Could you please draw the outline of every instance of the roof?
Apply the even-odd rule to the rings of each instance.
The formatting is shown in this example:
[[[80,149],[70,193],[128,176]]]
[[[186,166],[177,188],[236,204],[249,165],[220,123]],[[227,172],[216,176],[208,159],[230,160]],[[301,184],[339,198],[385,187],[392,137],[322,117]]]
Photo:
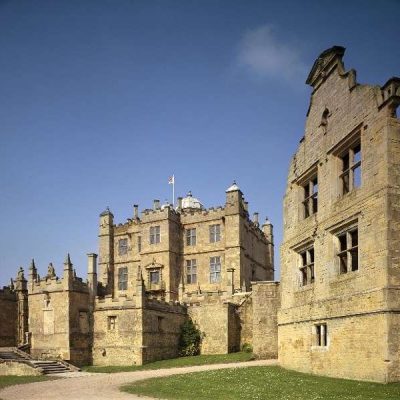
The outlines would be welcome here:
[[[193,197],[191,191],[189,191],[187,195],[187,196],[182,199],[182,209],[189,208],[199,209],[203,209],[203,205],[202,204],[197,198]]]
[[[236,191],[240,191],[240,189],[236,183],[236,181],[233,181],[232,185],[226,190],[226,193]]]

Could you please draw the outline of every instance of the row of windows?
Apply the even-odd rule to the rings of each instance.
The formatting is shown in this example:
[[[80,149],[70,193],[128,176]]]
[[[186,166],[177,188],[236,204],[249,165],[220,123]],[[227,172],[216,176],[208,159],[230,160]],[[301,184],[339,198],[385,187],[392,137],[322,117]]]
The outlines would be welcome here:
[[[221,241],[221,229],[219,224],[209,226],[209,243],[215,243]],[[155,244],[160,243],[161,239],[160,226],[151,226],[149,233],[149,244]],[[197,237],[196,228],[186,229],[185,236],[186,234],[186,245],[191,246],[196,245]],[[128,251],[128,239],[125,238],[118,241],[118,255],[126,255]],[[138,252],[141,252],[141,238],[142,237],[138,236]]]
[[[353,271],[357,271],[359,267],[358,240],[358,227],[354,227],[346,231],[341,233],[336,236],[338,243],[338,251],[336,255],[338,261],[340,274],[345,274]],[[305,286],[313,283],[315,279],[314,270],[314,246],[310,246],[304,250],[299,252],[300,260],[300,267],[301,285]]]
[[[339,175],[340,187],[340,192],[342,196],[361,186],[361,144],[359,140],[338,157],[340,161],[340,171]],[[304,218],[308,218],[309,216],[318,213],[318,178],[317,173],[303,185],[303,194],[302,205]]]
[[[214,257],[210,257],[210,283],[219,283],[221,280],[221,256],[216,256]],[[197,263],[196,259],[186,260],[186,284],[197,284]],[[118,290],[124,291],[128,289],[128,267],[120,267],[118,270]],[[149,276],[150,284],[160,284],[160,270],[154,270],[149,272]]]

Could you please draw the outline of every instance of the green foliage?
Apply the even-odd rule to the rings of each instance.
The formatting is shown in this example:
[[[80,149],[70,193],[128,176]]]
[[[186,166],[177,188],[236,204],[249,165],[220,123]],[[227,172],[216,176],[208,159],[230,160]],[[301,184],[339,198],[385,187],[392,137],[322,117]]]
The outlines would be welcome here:
[[[277,367],[249,367],[245,368],[226,369],[177,375],[163,378],[154,378],[134,383],[123,387],[121,390],[134,394],[165,399],[228,400],[323,400],[400,400],[400,384],[384,384],[337,379],[316,376],[290,371]]]
[[[54,379],[53,377],[39,376],[17,376],[11,375],[9,376],[0,376],[0,389],[4,388],[7,386],[29,383],[34,382]]]
[[[190,318],[182,324],[181,329],[179,340],[179,356],[195,356],[200,354],[200,347],[202,336],[201,332]]]
[[[252,353],[253,351],[252,345],[248,343],[244,343],[242,347],[242,351],[248,353]]]
[[[112,373],[133,371],[152,370],[167,368],[173,368],[202,365],[208,365],[222,363],[246,362],[254,359],[251,353],[238,352],[238,353],[223,354],[217,355],[203,355],[182,357],[173,359],[162,360],[146,364],[142,366],[87,366],[82,368],[84,371],[98,373]]]

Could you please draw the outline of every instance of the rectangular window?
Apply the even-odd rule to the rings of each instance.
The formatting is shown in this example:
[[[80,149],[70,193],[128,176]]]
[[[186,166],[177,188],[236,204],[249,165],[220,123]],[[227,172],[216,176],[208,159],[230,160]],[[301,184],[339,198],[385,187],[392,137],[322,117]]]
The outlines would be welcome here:
[[[210,283],[217,283],[221,281],[221,264],[220,257],[218,256],[216,257],[211,257],[210,260]]]
[[[344,153],[340,156],[341,164],[341,172],[340,176],[341,186],[342,195],[343,195],[361,186],[361,144],[362,143],[358,142],[353,145]]]
[[[127,290],[128,286],[128,268],[126,267],[122,267],[118,269],[118,290]]]
[[[115,316],[109,316],[108,319],[108,330],[116,330],[116,323],[117,317]]]
[[[308,181],[303,187],[304,194],[303,201],[304,219],[318,212],[318,180],[316,176]]]
[[[314,247],[311,247],[299,253],[300,255],[300,264],[301,282],[301,286],[305,286],[314,282],[315,278],[314,273]]]
[[[158,271],[150,271],[150,283],[153,284],[159,284],[160,280],[160,272]]]
[[[315,325],[315,345],[319,347],[326,347],[328,344],[328,335],[327,324],[323,323],[325,324],[319,324]]]
[[[358,254],[358,228],[354,228],[346,232],[342,233],[337,236],[338,240],[338,244],[339,250],[337,254],[339,261],[339,268],[340,274],[344,274],[353,271],[357,271],[359,267]]]
[[[187,279],[186,280],[187,284],[193,284],[197,283],[197,267],[196,260],[194,259],[190,260],[186,260],[186,275]]]
[[[218,224],[214,225],[211,225],[209,229],[210,229],[210,243],[212,243],[220,241],[220,225]]]
[[[142,240],[141,236],[138,236],[137,239],[137,244],[138,252],[140,253],[142,250],[142,243],[141,238]]]
[[[120,239],[118,242],[118,254],[121,255],[126,255],[128,251],[128,239],[124,238],[126,239]]]
[[[191,246],[197,245],[196,244],[196,228],[192,228],[190,229],[186,229],[186,245]]]
[[[160,243],[160,226],[152,226],[154,227],[150,227],[150,244],[153,244]]]

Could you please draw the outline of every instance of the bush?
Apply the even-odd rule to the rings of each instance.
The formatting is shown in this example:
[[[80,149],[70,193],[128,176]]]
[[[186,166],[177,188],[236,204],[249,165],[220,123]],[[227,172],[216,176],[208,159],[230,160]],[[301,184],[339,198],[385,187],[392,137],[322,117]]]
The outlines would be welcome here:
[[[244,343],[242,346],[242,351],[248,353],[252,353],[253,351],[252,345],[248,343]]]
[[[181,326],[179,341],[179,356],[194,356],[200,354],[200,347],[202,336],[201,332],[190,318],[184,322]]]

